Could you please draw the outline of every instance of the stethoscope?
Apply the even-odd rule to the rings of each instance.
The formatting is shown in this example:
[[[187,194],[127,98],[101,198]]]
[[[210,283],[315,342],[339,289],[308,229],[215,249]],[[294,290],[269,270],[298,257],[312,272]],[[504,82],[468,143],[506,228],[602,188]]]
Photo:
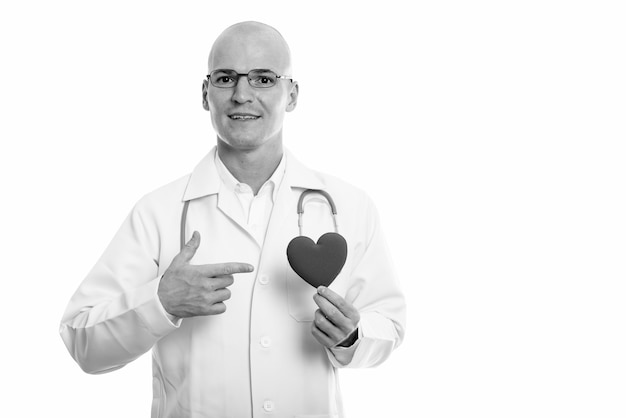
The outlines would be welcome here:
[[[344,265],[347,258],[347,244],[345,238],[339,234],[337,216],[337,210],[333,199],[326,191],[318,189],[306,189],[300,195],[297,206],[299,236],[292,239],[288,245],[286,251],[289,264],[298,275],[316,289],[320,285],[329,286],[339,274]],[[308,195],[313,193],[322,195],[330,205],[335,231],[323,234],[316,243],[310,238],[303,235],[304,198]],[[186,242],[185,229],[188,209],[191,199],[184,202],[181,218],[180,235],[180,249],[182,250]]]

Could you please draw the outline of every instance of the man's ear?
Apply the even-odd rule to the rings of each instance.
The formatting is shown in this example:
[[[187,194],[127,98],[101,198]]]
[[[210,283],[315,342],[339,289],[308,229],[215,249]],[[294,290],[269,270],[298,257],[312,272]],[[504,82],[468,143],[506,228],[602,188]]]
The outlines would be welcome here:
[[[299,91],[299,86],[298,84],[296,81],[292,82],[291,89],[289,93],[289,100],[286,109],[287,112],[290,112],[294,110],[297,104],[297,102]]]
[[[202,87],[202,104],[203,108],[207,111],[210,111],[207,97],[208,91],[208,80],[203,80]]]

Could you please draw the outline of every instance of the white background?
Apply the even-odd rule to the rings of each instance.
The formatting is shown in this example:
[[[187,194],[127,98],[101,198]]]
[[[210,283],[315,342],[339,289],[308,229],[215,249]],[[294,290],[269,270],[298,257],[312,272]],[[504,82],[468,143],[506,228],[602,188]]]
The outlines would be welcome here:
[[[202,110],[200,89],[212,40],[227,26],[240,20],[260,20],[279,28],[291,46],[301,91],[297,110],[286,117],[285,143],[307,165],[337,175],[367,190],[377,203],[408,301],[409,317],[405,342],[384,365],[374,369],[341,371],[340,378],[349,417],[626,417],[626,152],[626,41],[626,15],[619,1],[463,1],[385,2],[129,1],[37,1],[3,2],[0,8],[0,139],[2,279],[2,416],[127,417],[149,416],[151,381],[148,355],[110,375],[85,375],[71,359],[58,335],[58,323],[70,296],[101,253],[134,203],[144,194],[190,171],[215,142],[208,113]]]

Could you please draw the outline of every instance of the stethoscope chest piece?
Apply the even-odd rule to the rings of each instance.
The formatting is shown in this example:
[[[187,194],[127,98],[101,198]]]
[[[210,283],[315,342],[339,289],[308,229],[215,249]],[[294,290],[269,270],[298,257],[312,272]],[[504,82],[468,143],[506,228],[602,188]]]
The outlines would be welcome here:
[[[329,232],[322,235],[316,243],[310,238],[302,235],[302,204],[304,196],[309,193],[320,193],[327,199],[331,207],[335,221],[335,226],[337,230],[336,217],[336,208],[328,193],[321,190],[306,190],[301,195],[298,204],[300,235],[289,242],[287,249],[287,256],[290,266],[301,278],[314,287],[330,285],[340,273],[347,259],[347,242],[338,232]]]

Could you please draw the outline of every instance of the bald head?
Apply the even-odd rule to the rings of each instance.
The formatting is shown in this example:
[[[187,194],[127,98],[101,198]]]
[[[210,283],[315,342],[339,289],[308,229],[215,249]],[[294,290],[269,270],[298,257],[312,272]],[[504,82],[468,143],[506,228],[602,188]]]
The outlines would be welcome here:
[[[282,75],[292,75],[291,53],[288,45],[280,33],[272,27],[260,22],[249,21],[235,24],[229,27],[220,34],[214,43],[210,52],[208,63],[209,71],[217,69],[232,69],[243,73],[256,68],[271,69]]]

